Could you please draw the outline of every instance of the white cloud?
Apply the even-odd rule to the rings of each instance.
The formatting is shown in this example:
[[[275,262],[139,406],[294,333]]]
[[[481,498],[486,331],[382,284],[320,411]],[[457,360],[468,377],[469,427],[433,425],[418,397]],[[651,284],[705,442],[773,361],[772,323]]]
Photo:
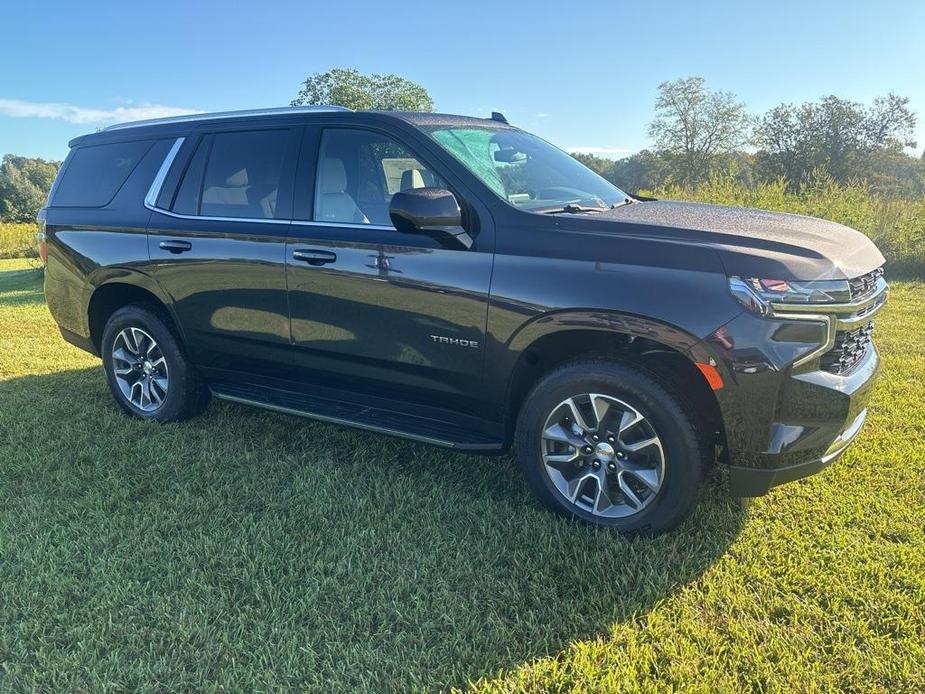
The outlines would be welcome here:
[[[608,157],[619,157],[630,153],[630,149],[608,146],[570,146],[563,149],[571,153],[593,154]]]
[[[551,116],[551,114],[549,113],[541,112],[543,113],[539,113],[535,114],[535,117],[538,118],[542,119],[547,118]]]
[[[117,107],[112,109],[96,109],[80,107],[71,104],[49,102],[45,103],[24,101],[11,99],[0,99],[0,115],[17,118],[39,118],[59,120],[77,124],[108,124],[147,119],[191,114],[201,112],[197,110],[153,104],[143,104]]]

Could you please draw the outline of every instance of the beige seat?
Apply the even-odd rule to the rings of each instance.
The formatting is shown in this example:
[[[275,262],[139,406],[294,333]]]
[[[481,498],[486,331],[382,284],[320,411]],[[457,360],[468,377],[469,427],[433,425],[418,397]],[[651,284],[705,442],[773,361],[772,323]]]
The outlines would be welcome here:
[[[401,176],[400,189],[402,191],[411,190],[426,187],[423,176],[420,170],[412,168],[404,171]]]
[[[329,157],[323,159],[321,165],[319,173],[319,180],[316,187],[317,197],[315,205],[316,221],[328,221],[348,223],[369,223],[368,219],[350,195],[346,192],[347,182],[345,168],[341,159]]]
[[[213,205],[218,207],[235,206],[246,207],[248,203],[249,180],[246,168],[242,168],[237,172],[227,177],[223,186],[210,186],[203,191],[202,198],[202,205],[206,212],[209,206]]]

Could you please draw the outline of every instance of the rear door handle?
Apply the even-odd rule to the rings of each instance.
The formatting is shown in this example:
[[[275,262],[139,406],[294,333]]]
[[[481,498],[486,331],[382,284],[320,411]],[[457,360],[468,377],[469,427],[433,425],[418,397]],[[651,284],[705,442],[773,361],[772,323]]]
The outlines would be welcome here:
[[[306,262],[310,265],[315,266],[320,266],[328,263],[332,263],[336,261],[336,254],[329,251],[309,249],[305,250],[293,250],[293,259]]]
[[[161,241],[159,244],[159,248],[174,254],[182,253],[192,249],[192,245],[190,242],[178,240],[171,240],[167,241]]]

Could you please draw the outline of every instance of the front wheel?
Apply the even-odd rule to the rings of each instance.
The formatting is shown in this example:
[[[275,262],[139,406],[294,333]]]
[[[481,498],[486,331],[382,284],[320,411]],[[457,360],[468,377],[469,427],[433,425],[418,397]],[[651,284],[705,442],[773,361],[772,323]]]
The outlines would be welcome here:
[[[162,422],[179,421],[200,413],[209,403],[209,390],[198,377],[194,368],[182,352],[178,341],[172,331],[156,313],[142,306],[130,305],[117,310],[109,319],[104,329],[101,347],[101,355],[108,384],[115,400],[125,412],[135,417]]]
[[[611,361],[589,360],[560,367],[542,379],[532,390],[521,409],[517,427],[517,459],[531,488],[548,509],[587,522],[627,532],[659,532],[675,526],[690,512],[696,501],[703,473],[706,447],[702,433],[697,431],[686,407],[652,376],[639,369]]]

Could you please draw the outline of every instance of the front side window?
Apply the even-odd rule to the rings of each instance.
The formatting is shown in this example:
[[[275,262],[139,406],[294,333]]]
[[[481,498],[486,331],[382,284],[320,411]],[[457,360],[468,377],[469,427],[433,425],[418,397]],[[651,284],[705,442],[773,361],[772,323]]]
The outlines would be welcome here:
[[[446,187],[446,183],[406,147],[387,136],[370,131],[346,129],[331,129],[323,131],[316,172],[314,202],[314,221],[355,224],[390,225],[389,206],[392,196],[397,192],[426,187]]]
[[[270,219],[275,217],[278,193],[288,137],[288,130],[269,130],[213,134],[204,138],[200,143],[183,177],[172,210],[181,214],[235,218]]]
[[[471,126],[463,127],[433,126],[424,130],[496,194],[511,205],[531,211],[557,211],[568,205],[576,205],[605,209],[627,201],[626,194],[567,154],[534,135],[515,129]]]

